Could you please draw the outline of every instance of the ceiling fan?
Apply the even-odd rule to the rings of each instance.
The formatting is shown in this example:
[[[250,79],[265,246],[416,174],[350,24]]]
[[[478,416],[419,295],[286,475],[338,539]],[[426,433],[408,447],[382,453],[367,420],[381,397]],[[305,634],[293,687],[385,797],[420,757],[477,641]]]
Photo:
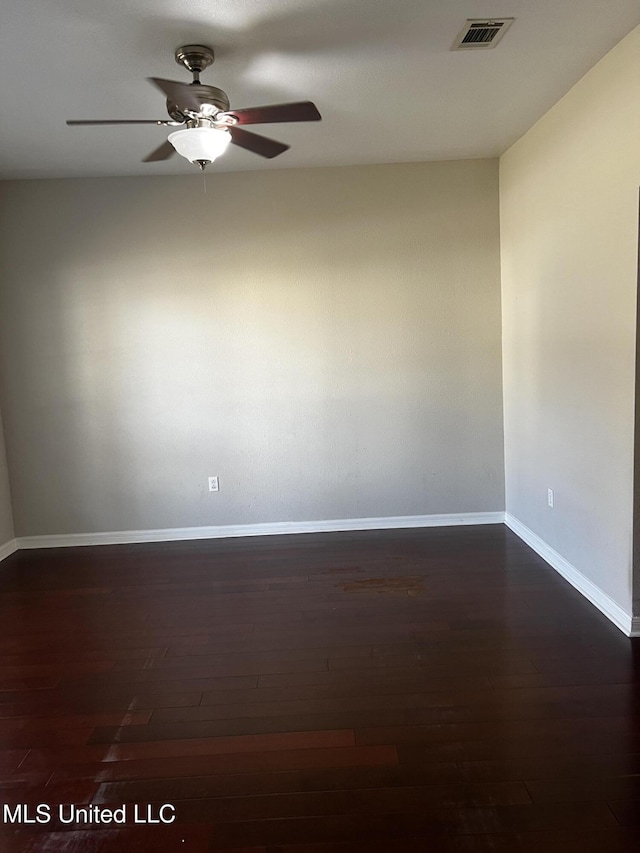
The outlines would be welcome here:
[[[309,101],[270,105],[231,110],[228,95],[219,88],[201,84],[200,73],[214,62],[214,54],[212,48],[202,45],[185,45],[175,50],[175,61],[194,75],[190,84],[158,78],[148,78],[166,97],[166,105],[169,119],[159,120],[146,119],[102,120],[67,120],[69,126],[145,124],[181,128],[169,134],[168,139],[143,159],[143,163],[166,160],[177,152],[202,170],[224,152],[231,143],[266,158],[273,158],[287,150],[288,145],[244,129],[242,125],[282,122],[317,121],[321,116],[315,105]]]

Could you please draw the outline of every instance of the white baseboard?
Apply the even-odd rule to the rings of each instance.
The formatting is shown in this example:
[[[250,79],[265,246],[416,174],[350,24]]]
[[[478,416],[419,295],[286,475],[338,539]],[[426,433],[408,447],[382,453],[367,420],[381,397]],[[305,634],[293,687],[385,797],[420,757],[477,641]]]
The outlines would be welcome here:
[[[5,559],[18,550],[18,544],[15,538],[0,546],[0,562]]]
[[[329,520],[298,522],[280,522],[256,524],[127,531],[23,537],[17,538],[17,548],[22,549],[31,549],[154,542],[310,533],[413,528],[468,525],[500,524],[504,522],[504,512],[472,513]]]
[[[505,524],[577,590],[583,595],[627,636],[640,636],[640,618],[634,618],[602,590],[565,559],[532,531],[509,513],[505,513]]]
[[[20,537],[0,546],[0,562],[17,550],[49,548],[158,542],[330,532],[339,532],[472,525],[499,524],[504,523],[629,637],[640,637],[640,617],[632,617],[610,597],[515,517],[503,512],[470,513],[289,522],[123,531]]]

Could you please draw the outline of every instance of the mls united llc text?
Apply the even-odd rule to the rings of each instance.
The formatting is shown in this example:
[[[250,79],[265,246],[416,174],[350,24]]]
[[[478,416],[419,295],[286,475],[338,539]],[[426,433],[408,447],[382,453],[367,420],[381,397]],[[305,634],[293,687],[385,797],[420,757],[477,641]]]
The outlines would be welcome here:
[[[2,816],[4,824],[21,824],[26,825],[47,824],[53,820],[57,820],[62,824],[100,824],[104,825],[129,823],[150,825],[159,824],[172,824],[176,818],[174,805],[167,803],[163,804],[125,804],[109,807],[97,805],[86,805],[62,804],[55,806],[44,804],[31,805],[23,804],[12,805],[3,804]]]

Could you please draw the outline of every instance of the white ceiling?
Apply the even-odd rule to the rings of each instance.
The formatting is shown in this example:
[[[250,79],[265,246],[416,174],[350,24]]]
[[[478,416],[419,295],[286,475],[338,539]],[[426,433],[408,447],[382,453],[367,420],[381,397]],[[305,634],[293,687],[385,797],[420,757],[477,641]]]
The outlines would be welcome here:
[[[212,167],[216,171],[416,161],[498,156],[552,106],[579,78],[640,21],[639,0],[443,0],[8,0],[3,9],[0,42],[0,178],[21,178],[190,173],[195,168],[177,156],[163,163],[144,164],[139,161],[166,138],[167,128],[140,126],[68,128],[66,118],[166,118],[163,95],[144,79],[152,75],[189,82],[190,77],[172,58],[176,46],[193,42],[213,45],[217,59],[201,80],[224,89],[235,107],[311,99],[324,115],[321,123],[257,126],[254,130],[292,145],[292,149],[271,162],[234,147]],[[467,18],[514,16],[515,22],[496,49],[462,53],[449,50]]]

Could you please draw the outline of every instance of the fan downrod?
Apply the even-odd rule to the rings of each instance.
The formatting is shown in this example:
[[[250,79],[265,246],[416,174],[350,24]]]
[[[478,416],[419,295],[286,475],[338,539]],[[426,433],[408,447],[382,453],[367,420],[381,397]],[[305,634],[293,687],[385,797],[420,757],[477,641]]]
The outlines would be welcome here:
[[[214,53],[212,48],[203,45],[189,44],[177,48],[175,52],[175,62],[183,66],[192,74],[194,78],[193,82],[200,83],[199,77],[200,73],[210,66],[214,61]]]

